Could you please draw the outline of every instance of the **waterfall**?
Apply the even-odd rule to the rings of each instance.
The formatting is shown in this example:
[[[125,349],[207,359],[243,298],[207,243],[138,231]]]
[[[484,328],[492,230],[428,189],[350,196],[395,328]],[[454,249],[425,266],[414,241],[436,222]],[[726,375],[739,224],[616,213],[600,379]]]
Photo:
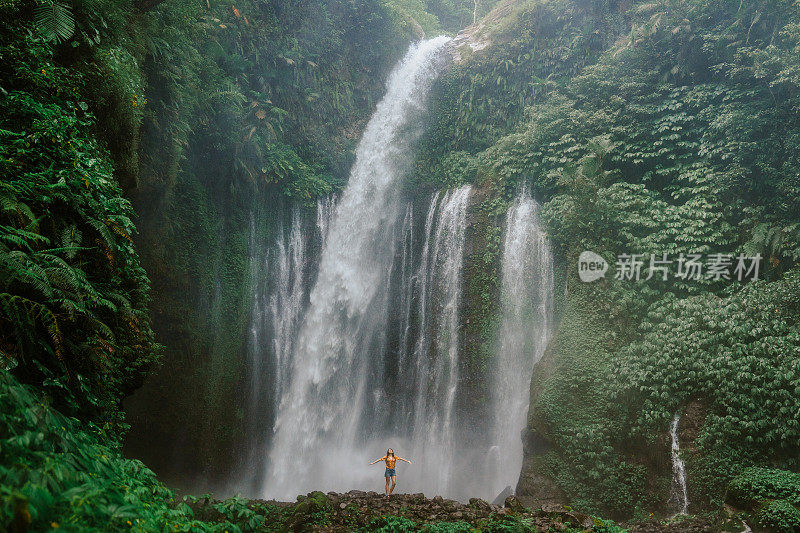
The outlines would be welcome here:
[[[443,59],[441,52],[448,38],[441,37],[414,44],[390,76],[387,91],[369,122],[357,149],[349,180],[327,229],[328,237],[322,249],[318,275],[290,357],[283,361],[286,380],[279,402],[262,494],[271,497],[290,498],[313,489],[332,490],[364,486],[379,473],[365,465],[368,454],[375,455],[376,448],[366,451],[363,441],[385,422],[373,413],[381,413],[381,380],[383,376],[390,275],[396,250],[396,228],[399,216],[401,178],[407,173],[413,154],[414,141],[421,135],[421,119],[427,94]]]
[[[680,458],[680,449],[678,435],[678,431],[680,416],[677,412],[671,423],[670,429],[671,443],[671,454],[673,475],[672,480],[672,486],[670,499],[670,503],[680,510],[675,514],[687,514],[689,503],[687,490],[686,473],[684,461]]]
[[[273,399],[281,397],[288,380],[287,370],[306,305],[309,281],[315,273],[310,257],[314,238],[324,245],[330,220],[336,204],[336,197],[331,196],[318,200],[316,208],[316,228],[310,232],[303,208],[291,209],[287,227],[282,227],[274,243],[260,241],[254,215],[250,222],[250,272],[252,300],[249,334],[246,353],[248,369],[248,439],[247,478],[244,485],[260,486],[264,460],[263,453],[270,433],[269,428],[274,418]]]
[[[521,469],[523,453],[521,434],[526,424],[529,399],[530,383],[534,366],[542,356],[552,330],[552,296],[554,292],[553,261],[549,243],[539,219],[539,205],[524,188],[511,205],[506,215],[501,272],[501,305],[502,317],[498,350],[494,359],[491,374],[493,396],[491,414],[492,418],[491,447],[487,454],[488,478],[491,490],[495,495],[508,486],[515,487]]]
[[[410,361],[400,367],[401,381],[410,386],[413,414],[411,425],[410,453],[425,465],[424,469],[409,470],[409,483],[419,490],[431,493],[464,496],[462,489],[468,486],[470,473],[462,471],[457,475],[459,448],[457,444],[455,401],[458,388],[459,322],[467,205],[471,189],[469,185],[445,193],[440,200],[438,192],[433,198],[426,217],[424,246],[416,279],[419,284],[419,293],[417,318],[419,335]]]
[[[302,311],[306,246],[303,236],[300,213],[295,209],[292,218],[291,226],[287,243],[283,239],[279,240],[271,270],[275,288],[269,296],[268,313],[272,334],[272,349],[274,369],[272,376],[272,397],[280,397],[287,380],[286,363],[291,355],[297,327]]]
[[[318,204],[316,226],[298,210],[286,218],[285,229],[269,250],[269,260],[253,257],[254,278],[267,271],[267,278],[255,293],[250,347],[251,411],[263,413],[249,424],[259,434],[251,446],[254,455],[249,464],[260,497],[288,499],[312,490],[340,490],[380,488],[382,467],[367,465],[390,447],[415,464],[400,466],[401,487],[461,499],[476,495],[491,499],[506,486],[514,484],[522,466],[522,441],[532,369],[542,354],[551,330],[553,271],[551,252],[538,218],[538,203],[524,190],[512,204],[507,214],[502,264],[502,321],[496,357],[488,363],[486,380],[491,395],[486,430],[470,426],[475,414],[465,412],[467,385],[474,376],[462,375],[467,362],[460,359],[465,247],[472,189],[469,185],[433,193],[428,199],[404,203],[401,194],[402,178],[408,173],[415,140],[420,136],[425,97],[441,63],[440,54],[447,39],[439,38],[414,45],[390,76],[387,94],[378,106],[361,139],[348,184],[337,204],[327,199]]]

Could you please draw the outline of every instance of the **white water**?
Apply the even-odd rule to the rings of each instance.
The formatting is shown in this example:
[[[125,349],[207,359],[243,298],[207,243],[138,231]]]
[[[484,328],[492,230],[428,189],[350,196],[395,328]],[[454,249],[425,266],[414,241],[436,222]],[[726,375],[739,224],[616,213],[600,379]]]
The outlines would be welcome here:
[[[673,475],[670,501],[678,510],[677,514],[687,514],[689,503],[687,489],[685,462],[680,458],[680,449],[678,435],[678,429],[680,417],[677,412],[673,419],[670,427],[671,445],[671,454]]]
[[[276,287],[269,296],[268,313],[272,334],[272,351],[274,359],[274,380],[272,390],[272,397],[280,397],[287,379],[285,362],[291,357],[295,336],[302,312],[303,288],[305,269],[306,245],[304,241],[299,210],[294,211],[287,244],[283,238],[279,240],[271,270]]]
[[[495,357],[492,374],[494,396],[490,415],[493,423],[490,448],[487,459],[491,492],[498,494],[507,486],[515,487],[521,470],[523,454],[521,434],[526,424],[528,409],[530,383],[534,365],[541,359],[552,331],[554,282],[553,277],[553,259],[549,243],[539,218],[539,205],[524,189],[512,204],[506,216],[502,263],[501,297],[502,321],[499,339],[499,349]]]
[[[469,471],[456,471],[459,464],[458,455],[455,401],[459,383],[459,315],[462,292],[462,277],[467,208],[471,187],[465,186],[459,189],[446,192],[440,199],[438,192],[431,201],[425,226],[425,240],[418,272],[415,277],[419,285],[417,320],[419,334],[411,359],[402,358],[403,363],[399,369],[401,381],[408,386],[413,400],[412,408],[410,453],[421,462],[422,468],[409,469],[408,479],[415,491],[464,497],[471,476]],[[413,292],[403,289],[404,294]]]
[[[309,256],[314,238],[324,243],[335,202],[334,196],[318,200],[316,212],[316,227],[312,229],[304,220],[303,210],[297,206],[291,211],[288,229],[284,228],[273,242],[260,242],[255,221],[251,219],[250,244],[250,264],[253,295],[247,351],[249,384],[248,421],[249,435],[246,479],[234,485],[245,488],[248,484],[260,484],[260,472],[264,463],[264,449],[269,436],[269,426],[272,422],[272,399],[280,397],[287,383],[287,371],[297,334],[306,307],[308,281],[312,273]]]
[[[366,466],[368,454],[378,456],[382,451],[378,446],[366,447],[367,441],[381,425],[380,389],[372,386],[383,374],[389,277],[395,253],[400,185],[412,158],[414,142],[421,134],[421,120],[428,91],[439,69],[442,49],[448,38],[440,37],[414,45],[390,76],[387,93],[369,122],[357,149],[356,160],[347,185],[328,228],[328,238],[322,248],[318,277],[310,295],[310,305],[303,319],[286,373],[277,414],[262,494],[267,497],[290,498],[311,490],[341,490],[369,486],[368,480],[380,475],[380,471]]]
[[[444,37],[414,45],[390,77],[387,93],[366,128],[350,178],[338,205],[323,201],[318,205],[316,229],[299,212],[293,214],[286,233],[272,247],[267,265],[260,254],[253,258],[254,276],[268,271],[268,291],[257,287],[254,299],[250,362],[253,391],[249,429],[258,435],[251,443],[250,477],[261,497],[287,499],[314,490],[382,489],[382,465],[367,465],[391,447],[415,465],[398,464],[399,490],[464,499],[475,495],[491,500],[508,485],[515,486],[522,462],[521,432],[525,424],[531,375],[551,332],[553,271],[550,247],[539,223],[537,203],[523,190],[507,214],[502,265],[502,323],[496,357],[489,360],[485,370],[470,368],[462,358],[461,307],[464,297],[464,261],[471,187],[435,192],[426,205],[403,203],[400,192],[421,128],[425,98],[439,67]],[[476,404],[465,396],[484,378],[491,396],[484,412],[469,412]]]

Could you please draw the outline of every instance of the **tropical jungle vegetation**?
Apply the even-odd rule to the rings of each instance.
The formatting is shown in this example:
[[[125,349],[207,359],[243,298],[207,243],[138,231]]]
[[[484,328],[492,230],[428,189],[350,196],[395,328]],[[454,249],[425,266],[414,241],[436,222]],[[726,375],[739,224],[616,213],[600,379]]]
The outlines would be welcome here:
[[[541,203],[556,260],[558,326],[532,381],[524,463],[517,494],[528,506],[537,507],[536,490],[543,486],[579,512],[635,523],[666,516],[671,477],[668,431],[671,418],[680,413],[692,512],[718,528],[734,511],[762,530],[800,531],[800,2],[793,0],[214,0],[181,3],[175,0],[0,0],[0,529],[12,531],[278,531],[327,526],[332,511],[326,500],[288,508],[258,500],[179,497],[175,489],[201,491],[241,466],[242,364],[249,306],[245,294],[251,214],[257,206],[307,205],[344,187],[364,125],[384,91],[384,80],[411,40],[472,26],[470,45],[434,84],[430,112],[405,193],[410,198],[470,182],[481,193],[475,234],[465,263],[464,334],[470,376],[480,376],[493,352],[499,325],[498,298],[501,221],[515,192],[525,184]],[[758,281],[705,278],[632,282],[612,275],[618,254],[743,254],[763,257]],[[533,531],[532,522],[518,513],[473,523],[423,523],[393,515],[351,525],[363,531]],[[592,284],[581,282],[574,267],[582,250],[598,252],[612,267],[606,277]],[[488,382],[476,378],[469,384],[475,411],[485,407]],[[257,231],[276,235],[284,215],[275,206]],[[588,529],[620,531],[611,521],[595,519]]]

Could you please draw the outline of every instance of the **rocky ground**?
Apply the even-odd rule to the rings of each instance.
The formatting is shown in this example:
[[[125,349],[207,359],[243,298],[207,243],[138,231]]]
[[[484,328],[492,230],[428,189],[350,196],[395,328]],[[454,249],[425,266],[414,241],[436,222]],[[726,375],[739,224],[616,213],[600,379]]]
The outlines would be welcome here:
[[[611,523],[558,505],[546,505],[536,510],[527,508],[514,496],[509,496],[503,505],[494,505],[475,497],[466,504],[440,497],[427,498],[422,494],[395,494],[388,501],[383,493],[352,491],[343,494],[315,492],[299,497],[296,503],[255,500],[250,501],[249,507],[266,515],[269,526],[265,531],[297,532],[316,531],[324,532],[375,531],[393,532],[420,531],[424,532],[501,531],[515,532],[602,531],[609,532],[624,531]],[[702,533],[722,530],[715,519],[693,517],[666,523],[656,520],[623,526],[633,533]],[[214,501],[200,500],[193,504],[195,515],[206,520],[214,520]]]
[[[351,491],[345,494],[330,493],[326,495],[333,507],[332,517],[334,522],[340,524],[352,523],[352,516],[359,526],[367,526],[373,519],[391,515],[410,519],[419,524],[431,524],[441,522],[457,522],[462,521],[478,527],[482,522],[509,516],[521,519],[539,531],[562,530],[568,527],[590,529],[594,524],[590,516],[569,511],[563,508],[534,511],[525,508],[514,495],[507,498],[504,505],[492,505],[483,500],[474,498],[467,504],[443,498],[439,496],[429,499],[422,494],[395,494],[388,501],[384,494],[373,492]],[[296,504],[300,508],[309,498]]]

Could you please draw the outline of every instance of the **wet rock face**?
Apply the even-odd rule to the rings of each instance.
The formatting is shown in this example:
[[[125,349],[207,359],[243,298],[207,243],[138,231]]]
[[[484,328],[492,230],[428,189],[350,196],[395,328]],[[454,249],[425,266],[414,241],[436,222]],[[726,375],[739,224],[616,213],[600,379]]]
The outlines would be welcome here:
[[[544,474],[539,472],[538,468],[524,465],[517,487],[516,495],[525,505],[536,508],[566,503],[567,499],[565,494],[551,478]]]
[[[508,486],[491,502],[496,505],[501,505],[505,502],[507,497],[514,495],[514,489],[510,486]]]

